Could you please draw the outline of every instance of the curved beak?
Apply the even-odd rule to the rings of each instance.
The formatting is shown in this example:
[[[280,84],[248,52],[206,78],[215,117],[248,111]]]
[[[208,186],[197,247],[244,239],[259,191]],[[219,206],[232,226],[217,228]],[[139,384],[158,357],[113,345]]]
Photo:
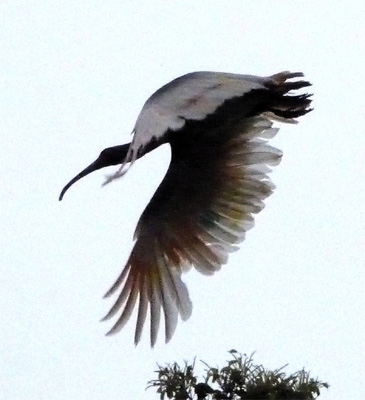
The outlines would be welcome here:
[[[62,200],[64,195],[69,188],[76,182],[85,176],[99,169],[113,165],[120,164],[124,162],[127,155],[130,144],[119,145],[107,148],[102,151],[97,159],[81,172],[77,175],[63,188],[59,197],[60,202]]]
[[[104,167],[106,165],[102,165],[102,164],[98,158],[96,161],[95,161],[86,168],[67,183],[67,184],[62,190],[59,197],[59,201],[61,201],[67,190],[75,183],[82,178],[91,173],[95,171]]]
[[[130,144],[119,145],[107,148],[102,151],[97,159],[91,164],[81,172],[72,179],[63,189],[60,194],[59,199],[61,201],[64,195],[69,188],[76,182],[85,176],[99,169],[113,165],[121,164],[125,161],[128,151]]]

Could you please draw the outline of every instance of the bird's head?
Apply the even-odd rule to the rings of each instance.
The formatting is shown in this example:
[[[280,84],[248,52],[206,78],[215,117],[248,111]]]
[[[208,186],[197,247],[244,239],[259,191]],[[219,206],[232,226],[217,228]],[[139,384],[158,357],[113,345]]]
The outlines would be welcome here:
[[[72,179],[67,184],[62,190],[58,200],[62,201],[64,195],[69,188],[76,182],[85,176],[93,172],[102,168],[114,165],[121,164],[125,159],[129,148],[129,144],[125,144],[107,148],[102,151],[97,159]]]

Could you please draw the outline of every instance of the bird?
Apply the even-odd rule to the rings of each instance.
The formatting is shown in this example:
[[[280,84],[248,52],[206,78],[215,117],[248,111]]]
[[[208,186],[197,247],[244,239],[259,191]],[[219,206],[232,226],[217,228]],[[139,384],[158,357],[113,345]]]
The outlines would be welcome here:
[[[165,327],[165,343],[169,342],[174,334],[179,318],[185,322],[192,314],[192,305],[187,288],[181,275],[193,267],[203,275],[212,275],[227,263],[229,254],[237,250],[246,233],[254,224],[254,216],[264,208],[264,201],[275,189],[268,175],[272,167],[280,163],[282,152],[266,143],[278,132],[274,122],[297,123],[297,119],[311,111],[311,94],[296,91],[311,85],[308,81],[302,79],[303,73],[286,71],[265,77],[221,72],[199,71],[180,76],[158,89],[145,103],[136,121],[131,142],[104,149],[96,160],[72,179],[62,190],[59,201],[74,183],[92,172],[108,166],[119,165],[117,171],[106,179],[105,184],[123,176],[135,161],[167,142],[171,148],[171,159],[166,175],[144,210],[137,224],[134,236],[134,245],[123,270],[104,297],[116,296],[115,302],[103,320],[115,317],[116,321],[107,335],[115,334],[125,326],[136,307],[137,317],[134,338],[135,345],[139,344],[148,313],[150,321],[150,343],[152,348],[156,344],[162,313]]]

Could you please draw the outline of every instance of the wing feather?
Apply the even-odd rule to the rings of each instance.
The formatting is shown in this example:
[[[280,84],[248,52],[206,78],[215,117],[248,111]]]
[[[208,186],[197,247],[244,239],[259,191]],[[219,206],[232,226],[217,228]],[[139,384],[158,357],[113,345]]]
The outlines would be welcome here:
[[[122,290],[113,306],[107,314],[102,320],[103,321],[107,320],[113,317],[120,309],[124,304],[129,296],[134,284],[136,277],[134,274],[129,274],[129,268],[126,267],[123,272],[117,280],[112,287],[106,294],[104,297],[108,297],[118,289],[125,279],[127,277],[125,284]]]
[[[120,331],[125,325],[129,319],[133,311],[140,289],[138,285],[138,281],[139,275],[134,275],[130,274],[129,277],[130,278],[123,289],[123,295],[128,291],[128,297],[121,315],[110,331],[107,333],[108,335],[116,333]],[[120,296],[106,318],[109,318],[115,314],[117,310],[121,307],[124,302],[125,296]]]
[[[206,242],[209,243],[213,243],[217,240],[222,243],[226,244],[227,248],[226,250],[228,253],[231,246],[237,251],[238,247],[232,245],[240,243],[243,240],[244,236],[238,236],[233,234],[229,232],[223,227],[216,223],[209,220],[204,221],[199,226],[206,230],[205,237],[209,238],[209,236],[215,238],[211,241]],[[207,226],[209,226],[208,230]]]
[[[156,342],[160,323],[161,311],[161,290],[159,277],[158,272],[158,266],[155,265],[154,268],[149,271],[149,277],[150,289],[149,293],[150,309],[150,334],[151,346],[153,347]]]
[[[169,278],[166,273],[166,264],[164,263],[163,256],[159,251],[157,245],[155,249],[156,253],[156,259],[158,264],[160,284],[161,296],[161,300],[162,308],[164,312],[165,330],[165,341],[168,342],[172,337],[177,325],[178,317],[177,306],[176,302],[172,296],[172,291],[168,279]]]
[[[136,346],[140,341],[143,329],[147,315],[149,302],[148,297],[148,283],[146,274],[141,274],[141,278],[139,294],[139,303],[138,314],[135,333],[134,342]]]
[[[171,268],[171,265],[167,264],[165,259],[164,261],[165,273],[166,285],[169,289],[173,300],[176,304],[177,308],[182,320],[186,320],[190,317],[192,310],[192,306],[189,297],[187,289],[185,285],[181,280],[178,268]]]

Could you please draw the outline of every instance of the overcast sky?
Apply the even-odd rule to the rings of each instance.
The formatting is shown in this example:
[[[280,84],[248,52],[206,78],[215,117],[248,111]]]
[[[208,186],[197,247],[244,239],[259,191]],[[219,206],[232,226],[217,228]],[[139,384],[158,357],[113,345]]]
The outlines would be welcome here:
[[[361,400],[364,394],[365,321],[364,226],[365,27],[365,1],[199,1],[195,0],[135,1],[0,1],[0,129],[1,191],[0,295],[1,313],[0,346],[0,400],[53,399],[156,399],[158,394],[144,389],[148,380],[155,378],[156,363],[202,359],[213,365],[223,365],[231,348],[249,354],[256,350],[255,361],[273,369],[289,363],[288,372],[304,368],[332,386],[321,398]],[[154,350],[149,347],[148,329],[136,349],[133,344],[134,319],[116,336],[104,337],[112,323],[98,323],[113,302],[101,299],[123,267],[131,248],[135,223],[164,174],[169,162],[169,147],[163,147],[137,162],[124,178],[101,189],[106,171],[98,171],[76,184],[59,204],[58,194],[66,182],[95,159],[103,148],[129,141],[136,118],[145,100],[159,87],[177,76],[196,70],[209,70],[268,76],[283,70],[302,71],[313,84],[314,111],[300,120],[300,124],[284,126],[272,143],[284,151],[283,161],[270,176],[277,187],[238,252],[231,256],[228,264],[213,277],[200,276],[195,270],[184,276],[194,305],[192,318],[178,326],[172,341],[166,346],[161,335]]]

